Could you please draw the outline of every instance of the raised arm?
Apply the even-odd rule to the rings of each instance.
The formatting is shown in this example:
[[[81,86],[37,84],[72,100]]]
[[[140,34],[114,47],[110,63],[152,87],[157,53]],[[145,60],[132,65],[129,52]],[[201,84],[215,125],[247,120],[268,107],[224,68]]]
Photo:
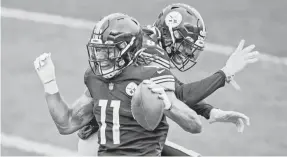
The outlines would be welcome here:
[[[44,53],[37,58],[34,62],[34,66],[38,75],[44,86],[45,94],[46,101],[48,105],[49,111],[61,135],[62,134],[70,134],[76,131],[89,122],[93,117],[93,100],[88,90],[86,89],[83,95],[76,101],[71,105],[67,104],[62,98],[57,85],[56,81],[55,72],[55,68],[53,63],[51,59],[51,54]]]

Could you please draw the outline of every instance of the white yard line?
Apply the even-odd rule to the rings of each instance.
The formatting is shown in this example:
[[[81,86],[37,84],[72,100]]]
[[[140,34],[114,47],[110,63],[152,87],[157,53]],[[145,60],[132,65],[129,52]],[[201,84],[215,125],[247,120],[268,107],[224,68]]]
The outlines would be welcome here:
[[[67,26],[67,27],[79,29],[87,29],[91,30],[94,26],[95,22],[85,20],[81,19],[77,19],[68,17],[65,17],[57,15],[53,15],[44,13],[30,12],[24,10],[16,9],[1,7],[1,16],[8,18],[15,18],[21,20],[27,20],[31,21],[36,22],[51,24]],[[233,48],[234,47],[219,45],[220,44],[207,43],[206,45],[206,49],[207,51],[215,53],[224,55],[228,55],[232,52]],[[261,52],[260,56],[259,56],[261,61],[270,62],[270,63],[287,65],[287,58],[285,57],[279,57],[271,55],[264,53]]]
[[[172,147],[180,151],[185,153],[186,154],[187,154],[192,157],[199,157],[202,155],[192,150],[189,150],[181,146],[167,140],[166,139],[165,145]]]
[[[2,132],[1,135],[1,144],[4,148],[7,147],[14,148],[27,152],[31,152],[43,155],[54,156],[77,156],[77,152],[76,151],[72,151],[61,147],[48,144],[41,143],[25,139],[24,138],[10,135],[8,135]]]
[[[8,135],[2,132],[1,135],[1,145],[5,148],[15,148],[22,151],[36,153],[41,155],[54,156],[79,156],[76,151],[69,150],[65,148],[58,146],[33,141],[16,136]],[[192,155],[190,156],[196,157],[200,156],[198,153],[191,150],[189,150],[181,146],[169,141],[167,141],[166,144],[175,148],[186,153]]]

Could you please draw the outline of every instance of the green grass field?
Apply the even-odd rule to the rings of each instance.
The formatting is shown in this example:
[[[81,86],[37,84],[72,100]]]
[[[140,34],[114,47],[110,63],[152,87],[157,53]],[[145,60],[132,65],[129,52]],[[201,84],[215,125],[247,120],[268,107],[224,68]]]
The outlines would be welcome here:
[[[2,128],[1,132],[11,135],[16,135],[31,140],[43,143],[48,143],[73,150],[77,148],[77,135],[63,136],[58,133],[50,116],[44,99],[43,88],[34,70],[33,63],[34,59],[43,52],[51,52],[56,68],[57,81],[62,94],[68,102],[72,102],[84,91],[83,74],[88,65],[87,54],[85,46],[90,36],[90,30],[74,29],[58,25],[46,24],[8,18],[2,18],[2,48],[1,107]],[[287,67],[266,62],[260,62],[250,66],[236,77],[237,82],[241,85],[243,91],[237,91],[228,86],[221,89],[208,98],[209,102],[216,107],[226,110],[234,110],[242,112],[249,116],[251,120],[251,126],[246,128],[243,134],[237,133],[235,126],[223,124],[209,124],[203,119],[204,127],[203,133],[196,135],[185,133],[176,124],[172,125],[169,135],[169,140],[207,156],[236,155],[287,155],[287,138],[286,134],[287,128]],[[192,5],[201,12],[208,29],[208,42],[234,46],[243,38],[250,44],[256,44],[259,51],[273,55],[286,57],[285,39],[287,35],[287,21],[284,17],[287,13],[287,1],[281,0],[243,0],[239,1],[231,0],[204,0],[198,1],[190,0],[188,1],[179,1]],[[2,7],[21,9],[38,12],[47,13],[96,21],[102,16],[115,12],[124,12],[135,17],[143,24],[151,24],[165,5],[176,1],[168,0],[151,0],[139,1],[135,0],[115,1],[107,0],[103,1],[81,0],[27,0],[23,1],[15,0],[2,0]],[[184,73],[175,72],[180,79],[186,82],[198,80],[213,73],[223,66],[228,56],[208,52],[204,52],[200,58],[198,65],[188,72]],[[26,151],[22,153],[10,148],[2,147],[2,155],[27,155]]]

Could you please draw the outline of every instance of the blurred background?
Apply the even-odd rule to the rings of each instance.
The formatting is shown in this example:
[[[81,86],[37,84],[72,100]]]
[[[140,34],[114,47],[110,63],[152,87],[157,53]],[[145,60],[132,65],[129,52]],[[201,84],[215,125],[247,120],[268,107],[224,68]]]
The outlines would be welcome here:
[[[35,12],[66,17],[70,17],[93,22],[106,15],[115,12],[123,12],[135,17],[143,25],[152,24],[162,9],[170,3],[181,2],[188,4],[196,8],[202,15],[207,27],[208,33],[207,42],[214,44],[236,47],[241,39],[245,39],[247,44],[255,44],[261,53],[264,60],[252,65],[235,77],[243,91],[236,91],[229,85],[219,90],[207,99],[209,103],[224,110],[234,110],[244,113],[251,118],[251,126],[245,128],[244,133],[238,133],[232,124],[210,124],[202,118],[204,128],[202,134],[194,135],[186,133],[173,122],[169,133],[169,140],[200,153],[204,156],[239,155],[251,155],[255,156],[268,155],[287,155],[287,67],[286,50],[287,22],[286,18],[287,12],[287,0],[281,0],[190,0],[186,1],[160,0],[106,0],[102,1],[94,0],[2,0],[1,33],[1,75],[1,130],[2,136],[1,155],[54,155],[58,152],[62,154],[75,152],[77,148],[77,135],[62,136],[58,132],[50,116],[44,99],[43,88],[33,68],[33,60],[43,52],[51,52],[56,68],[57,81],[62,94],[67,102],[72,102],[84,91],[84,83],[83,78],[85,70],[88,66],[88,59],[85,45],[88,41],[93,26],[84,28],[67,25],[57,24],[53,21],[62,19],[35,17],[29,18],[28,14],[16,14],[14,9],[30,12]],[[211,46],[200,56],[199,63],[192,69],[185,73],[174,72],[184,82],[195,81],[210,75],[223,67],[228,56],[221,53],[213,53],[220,51],[233,51],[220,46],[218,50],[213,51]],[[43,23],[40,19],[48,21]],[[92,23],[86,22],[86,26]]]

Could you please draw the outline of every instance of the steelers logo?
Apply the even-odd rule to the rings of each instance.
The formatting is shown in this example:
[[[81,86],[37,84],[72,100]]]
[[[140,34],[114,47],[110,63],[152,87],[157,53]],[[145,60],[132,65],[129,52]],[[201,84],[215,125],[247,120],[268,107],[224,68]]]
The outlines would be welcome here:
[[[126,87],[126,92],[129,96],[133,96],[133,95],[135,92],[137,88],[137,84],[133,82],[130,82]]]
[[[175,11],[173,11],[171,12],[166,15],[165,22],[168,27],[172,27],[173,28],[179,26],[182,21],[182,16],[179,12]]]

